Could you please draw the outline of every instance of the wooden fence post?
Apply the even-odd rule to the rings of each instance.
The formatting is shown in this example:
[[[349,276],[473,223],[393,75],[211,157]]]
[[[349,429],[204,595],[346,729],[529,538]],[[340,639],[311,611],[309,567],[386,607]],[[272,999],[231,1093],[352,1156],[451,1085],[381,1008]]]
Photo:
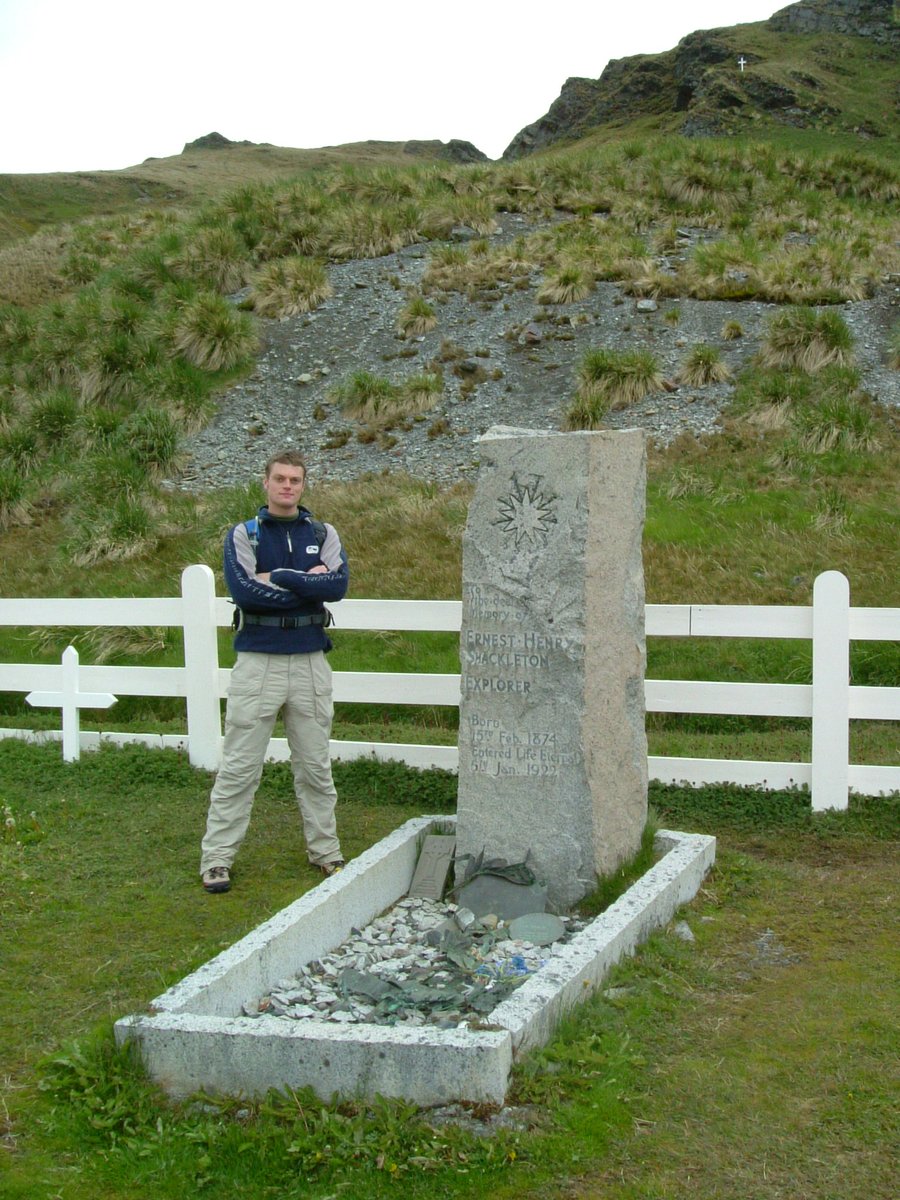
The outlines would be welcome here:
[[[849,781],[849,582],[839,571],[828,571],[816,577],[813,593],[812,686],[812,740],[811,801],[813,811],[848,808]]]
[[[218,769],[221,752],[221,717],[218,676],[219,671],[214,572],[207,565],[197,564],[187,567],[182,574],[183,628],[186,677],[186,697],[189,759],[192,766],[209,770]]]

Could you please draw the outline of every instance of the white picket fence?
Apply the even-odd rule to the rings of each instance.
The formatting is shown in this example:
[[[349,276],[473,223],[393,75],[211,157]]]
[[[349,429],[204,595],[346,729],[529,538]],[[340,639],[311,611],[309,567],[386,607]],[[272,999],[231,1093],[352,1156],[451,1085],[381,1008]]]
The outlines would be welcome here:
[[[721,781],[777,789],[807,785],[815,810],[846,808],[850,791],[874,796],[900,790],[900,767],[849,764],[849,721],[858,719],[900,721],[900,687],[853,687],[849,675],[849,643],[857,640],[900,641],[900,608],[850,608],[848,582],[842,574],[829,570],[815,581],[812,606],[647,605],[647,636],[812,639],[812,684],[774,684],[647,680],[645,692],[648,712],[734,714],[812,719],[811,762],[786,762],[649,757],[650,779],[698,786]],[[183,572],[180,598],[71,599],[0,599],[0,625],[31,627],[182,627],[184,638],[184,666],[171,668],[130,666],[80,665],[71,647],[60,665],[0,664],[0,691],[29,693],[31,703],[60,707],[63,729],[52,733],[0,728],[0,736],[36,741],[61,738],[67,760],[103,742],[134,742],[186,750],[193,766],[215,770],[221,754],[221,698],[226,694],[231,670],[219,666],[217,628],[230,625],[233,609],[226,597],[216,597],[213,572],[205,565],[193,565]],[[458,706],[460,694],[459,674],[374,673],[334,672],[336,702]],[[452,601],[345,600],[334,606],[339,629],[430,631],[460,631],[461,602]],[[80,732],[79,715],[82,708],[105,706],[113,697],[125,695],[180,697],[186,701],[187,733],[182,735]],[[346,760],[366,756],[404,761],[412,766],[457,769],[457,747],[333,741],[333,757]],[[285,739],[273,739],[268,752],[273,761],[289,757]]]

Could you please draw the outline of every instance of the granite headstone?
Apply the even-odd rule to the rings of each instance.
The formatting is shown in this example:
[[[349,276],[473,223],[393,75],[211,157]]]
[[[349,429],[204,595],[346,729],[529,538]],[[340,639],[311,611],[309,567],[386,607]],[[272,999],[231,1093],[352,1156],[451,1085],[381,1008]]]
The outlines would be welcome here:
[[[480,440],[481,468],[464,538],[457,854],[503,856],[509,861],[529,860],[555,911],[565,911],[638,849],[647,811],[647,749],[644,722],[644,594],[641,546],[645,501],[646,451],[643,431],[554,433],[495,427]]]

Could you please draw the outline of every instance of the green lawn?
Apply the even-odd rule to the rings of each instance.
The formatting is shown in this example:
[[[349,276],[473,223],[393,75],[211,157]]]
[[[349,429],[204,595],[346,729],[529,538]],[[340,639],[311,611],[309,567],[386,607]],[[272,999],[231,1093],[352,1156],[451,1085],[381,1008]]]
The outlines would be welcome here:
[[[806,796],[725,789],[652,788],[650,796],[663,825],[717,834],[719,860],[695,901],[681,912],[696,936],[692,944],[662,930],[560,1029],[549,1045],[517,1065],[509,1099],[524,1126],[482,1137],[459,1127],[437,1127],[402,1103],[323,1105],[310,1096],[269,1097],[268,1102],[172,1107],[112,1045],[111,1020],[145,1006],[152,997],[312,886],[283,764],[268,768],[231,893],[211,898],[200,889],[195,871],[210,779],[174,753],[107,749],[66,767],[56,747],[39,748],[0,742],[0,801],[5,807],[0,870],[0,1006],[14,1018],[0,1023],[0,1191],[13,1199],[162,1200],[191,1192],[248,1197],[408,1196],[601,1197],[619,1200],[702,1197],[887,1197],[891,1192],[893,1016],[897,1005],[896,851],[900,826],[898,800],[854,800],[848,813],[812,817]],[[352,856],[416,813],[453,810],[453,776],[353,763],[339,770],[339,827]]]

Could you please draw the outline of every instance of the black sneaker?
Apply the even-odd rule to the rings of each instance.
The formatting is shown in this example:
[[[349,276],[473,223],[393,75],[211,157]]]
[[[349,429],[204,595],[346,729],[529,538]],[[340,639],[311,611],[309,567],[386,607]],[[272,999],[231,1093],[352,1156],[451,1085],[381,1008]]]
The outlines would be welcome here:
[[[203,887],[207,892],[218,893],[227,892],[231,885],[229,869],[221,865],[212,867],[203,873],[202,878]]]

